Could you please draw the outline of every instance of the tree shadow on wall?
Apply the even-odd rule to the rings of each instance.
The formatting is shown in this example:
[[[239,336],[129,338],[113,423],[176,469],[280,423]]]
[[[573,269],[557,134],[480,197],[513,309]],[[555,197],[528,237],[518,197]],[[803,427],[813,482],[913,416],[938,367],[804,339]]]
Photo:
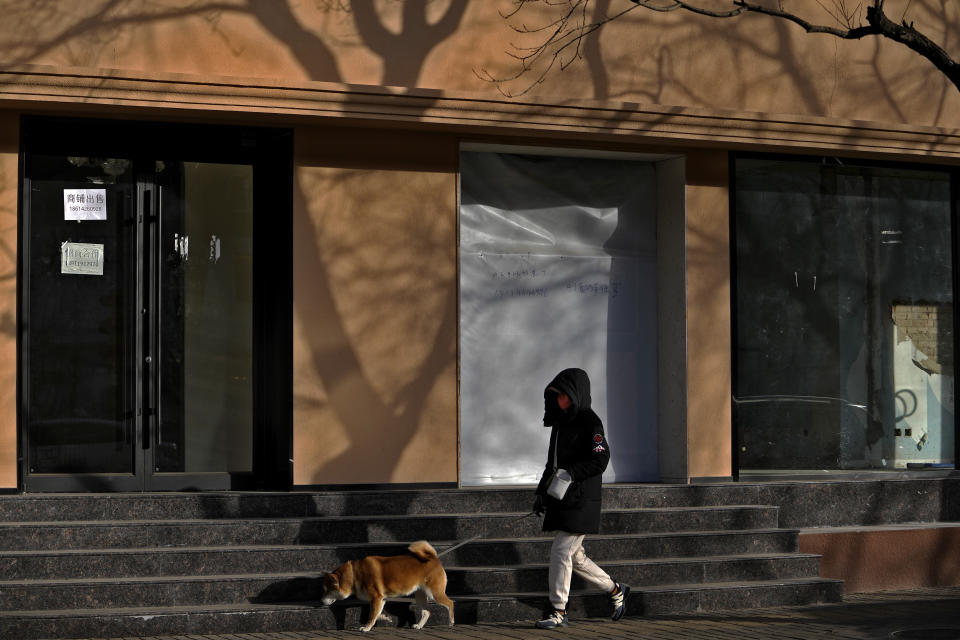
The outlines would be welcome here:
[[[429,395],[456,357],[456,306],[451,302],[456,283],[441,284],[435,294],[442,306],[433,339],[426,353],[404,387],[389,390],[390,400],[371,382],[366,372],[369,364],[362,361],[354,344],[369,332],[390,330],[392,308],[409,296],[405,291],[385,292],[369,299],[376,306],[365,310],[351,325],[360,335],[351,335],[338,308],[327,264],[317,244],[317,231],[309,217],[309,201],[301,185],[296,185],[294,196],[294,273],[314,274],[309,283],[309,296],[296,299],[296,310],[305,344],[310,346],[309,360],[326,393],[328,406],[342,426],[347,440],[345,449],[323,466],[322,475],[325,479],[355,478],[358,465],[374,456],[383,466],[376,470],[379,477],[390,478],[420,426]],[[386,271],[364,273],[362,268],[351,273],[350,282],[361,289],[378,288],[389,275]],[[398,330],[390,341],[399,349],[402,331]]]
[[[835,114],[839,95],[863,96],[871,102],[861,105],[877,115],[898,122],[910,122],[920,95],[924,106],[935,105],[929,114],[932,125],[943,121],[954,90],[934,68],[918,58],[916,64],[891,64],[889,53],[902,45],[877,38],[872,41],[873,51],[866,62],[847,58],[849,47],[872,45],[846,43],[831,36],[804,33],[798,26],[767,16],[752,15],[721,19],[678,12],[672,16],[636,7],[572,45],[561,55],[565,67],[576,54],[587,65],[595,99],[641,101],[657,104],[684,104],[695,107],[769,110],[768,100],[779,100],[789,88],[796,95],[797,113],[821,116],[865,117],[849,99],[844,114]],[[556,66],[545,78],[540,75],[563,43],[575,41],[568,31],[576,31],[581,20],[585,29],[623,11],[625,4],[602,0],[559,0],[546,10],[534,2],[513,14],[506,21],[519,32],[517,44],[505,54],[523,59],[551,36],[557,44],[545,48],[540,60],[514,80],[507,77],[499,83],[512,96],[529,91],[548,96],[552,88],[569,86],[570,80]],[[907,18],[919,17],[941,30],[928,34],[942,43],[955,43],[959,29],[946,0],[915,2]],[[690,67],[715,67],[715,77],[725,79],[721,86],[694,74],[699,81],[691,81]],[[825,7],[814,7],[803,16],[816,23],[832,24],[835,19]],[[637,46],[617,57],[608,44],[627,37],[636,39]],[[835,51],[832,60],[816,66],[818,60],[804,53],[827,48]],[[551,29],[532,31],[549,24],[558,19]],[[576,64],[567,70],[575,73]]]
[[[416,86],[426,58],[437,45],[455,33],[461,21],[468,2],[451,2],[437,21],[431,22],[427,19],[431,1],[411,1],[402,3],[400,31],[395,32],[387,27],[373,0],[327,0],[326,11],[352,15],[360,42],[383,60],[384,70],[380,85],[406,87]],[[277,2],[273,0],[247,0],[247,10],[280,41],[287,45],[298,61],[314,80],[342,81],[335,56],[322,36],[298,19],[287,2]]]
[[[5,229],[16,229],[17,223],[16,201],[13,195],[15,188],[11,188],[9,176],[0,173],[0,193],[8,195],[3,199],[4,203],[0,208],[0,264],[5,265],[5,269],[0,272],[0,291],[15,291],[17,278],[17,258],[16,233],[6,233]],[[7,340],[16,340],[16,305],[11,301],[0,308],[0,339]]]
[[[352,0],[351,4],[358,33],[366,46],[381,57],[384,63],[383,84],[389,86],[416,86],[423,65],[430,52],[441,42],[455,33],[462,19],[468,3],[455,1],[450,3],[438,21],[431,23],[427,17],[429,2],[404,2],[402,7],[401,30],[396,34],[385,26],[376,9],[373,0]]]
[[[911,120],[910,105],[933,105],[930,118],[935,125],[949,115],[950,86],[943,85],[931,96],[930,83],[937,78],[935,70],[913,65],[892,65],[884,54],[899,44],[877,40],[869,63],[844,59],[845,44],[823,35],[806,35],[797,27],[762,15],[726,20],[690,15],[676,22],[639,9],[584,39],[579,52],[588,67],[594,99],[642,100],[654,103],[689,101],[691,106],[761,109],[755,95],[782,96],[775,88],[785,82],[792,83],[803,113],[833,116],[835,98],[842,93],[868,95],[870,112],[877,113],[881,102],[888,118],[906,122]],[[62,0],[0,0],[10,36],[0,40],[9,65],[48,62],[51,54],[73,66],[117,67],[117,44],[130,34],[137,25],[202,18],[209,26],[210,34],[227,43],[232,51],[242,51],[247,44],[221,24],[224,16],[249,16],[276,40],[276,49],[286,49],[311,81],[347,82],[340,65],[352,48],[364,48],[383,60],[381,84],[400,87],[417,87],[428,55],[461,28],[469,1],[413,0],[392,5],[375,4],[374,0],[317,0],[309,10],[286,0],[194,0],[167,7],[145,0],[95,0],[65,13]],[[933,37],[944,43],[954,42],[960,33],[947,0],[914,3],[913,13],[943,29]],[[716,86],[699,86],[687,79],[691,60],[717,66],[718,75],[729,79],[722,87],[739,87],[720,96]],[[545,10],[533,3],[514,19],[534,26],[550,22],[551,13],[570,9],[561,2]],[[837,51],[831,62],[818,69],[800,65],[805,50],[823,46],[830,41]],[[624,33],[639,37],[637,50],[619,59],[603,49],[605,41]],[[622,8],[610,0],[596,0],[581,13],[592,23]],[[569,78],[554,72],[545,84],[548,95],[554,86],[561,88],[560,100],[569,92]],[[766,75],[756,76],[765,61],[777,63]],[[339,33],[334,28],[338,21],[354,23]],[[829,16],[813,12],[808,17],[829,22]],[[536,82],[527,75],[518,80],[518,86]],[[497,5],[491,2],[486,10],[498,18]],[[480,68],[489,63],[482,57],[475,62]],[[869,81],[873,90],[861,91]],[[874,73],[859,71],[867,65]]]
[[[111,54],[124,35],[137,26],[200,18],[208,24],[212,34],[227,43],[233,51],[242,51],[245,46],[221,25],[224,16],[249,16],[277,40],[277,47],[285,47],[312,81],[344,82],[335,48],[345,45],[329,32],[329,24],[306,24],[293,8],[297,5],[286,0],[244,0],[238,3],[215,0],[196,0],[166,7],[147,0],[102,0],[71,8],[72,13],[66,14],[60,0],[39,0],[26,4],[16,0],[0,0],[0,8],[9,24],[18,25],[7,32],[15,35],[0,41],[0,48],[8,53],[7,65],[33,64],[66,45],[67,65],[109,67],[115,64],[104,64],[102,58]],[[341,18],[353,20],[360,43],[383,60],[384,68],[381,84],[402,87],[416,87],[425,59],[437,45],[459,29],[468,2],[452,1],[434,21],[428,18],[435,0],[419,0],[402,3],[399,32],[388,28],[382,8],[378,9],[373,0],[325,0],[316,4],[317,14],[332,20]],[[70,47],[73,42],[82,43],[81,47]]]
[[[310,358],[329,397],[329,405],[348,434],[348,448],[331,462],[323,475],[334,479],[354,470],[371,450],[395,452],[389,467],[379,472],[388,478],[419,427],[428,396],[443,372],[455,361],[456,329],[455,282],[435,293],[445,302],[439,316],[428,321],[437,327],[434,343],[426,347],[426,354],[403,388],[389,390],[390,401],[371,382],[337,308],[326,267],[314,240],[317,234],[307,216],[294,216],[297,272],[314,274],[310,300],[298,300],[308,344],[315,346]],[[101,62],[124,36],[136,36],[137,26],[202,18],[213,33],[239,52],[243,44],[224,25],[224,16],[250,16],[289,50],[312,80],[343,82],[334,48],[335,36],[325,32],[323,25],[305,25],[292,3],[269,0],[244,0],[238,3],[198,0],[168,7],[142,0],[104,0],[74,8],[74,13],[63,14],[61,1],[41,0],[25,8],[21,3],[0,0],[0,9],[17,28],[10,28],[0,46],[10,53],[10,64],[41,62],[78,42],[84,42],[84,53],[68,60],[68,64],[106,66]],[[356,21],[357,35],[371,51],[384,59],[384,83],[415,87],[427,56],[441,42],[457,30],[468,3],[451,2],[436,21],[428,21],[427,9],[431,2],[404,2],[399,33],[388,29],[372,0],[329,1],[319,5],[320,14],[340,12]],[[361,329],[390,323],[391,307],[385,299],[363,319]],[[295,186],[296,211],[307,212],[307,199],[299,186]],[[13,323],[2,316],[0,322],[2,329]],[[360,275],[373,282],[378,274]]]

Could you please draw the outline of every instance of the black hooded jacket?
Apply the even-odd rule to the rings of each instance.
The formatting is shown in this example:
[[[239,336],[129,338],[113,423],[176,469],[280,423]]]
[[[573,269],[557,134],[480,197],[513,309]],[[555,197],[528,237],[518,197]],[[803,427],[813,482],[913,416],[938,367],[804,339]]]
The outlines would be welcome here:
[[[543,523],[543,531],[563,531],[576,534],[599,533],[600,522],[602,475],[608,464],[610,453],[602,422],[591,408],[590,383],[586,372],[572,367],[559,373],[545,390],[545,425],[552,427],[549,450],[544,473],[537,489],[537,494],[543,496],[546,511]],[[554,469],[554,451],[556,447],[557,468],[565,469],[571,474],[573,481],[561,502],[546,494],[547,482]],[[573,405],[565,412],[551,411],[551,403],[555,403],[557,392],[566,393]]]

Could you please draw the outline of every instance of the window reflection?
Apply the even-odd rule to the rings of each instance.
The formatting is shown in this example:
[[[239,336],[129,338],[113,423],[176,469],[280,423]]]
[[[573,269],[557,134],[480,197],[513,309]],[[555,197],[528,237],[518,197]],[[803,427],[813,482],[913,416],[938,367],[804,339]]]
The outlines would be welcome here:
[[[253,402],[252,398],[253,292],[253,168],[249,165],[168,162],[163,164],[166,179],[177,183],[165,192],[161,245],[164,257],[161,279],[161,409],[158,437],[157,472],[243,472],[252,470]]]

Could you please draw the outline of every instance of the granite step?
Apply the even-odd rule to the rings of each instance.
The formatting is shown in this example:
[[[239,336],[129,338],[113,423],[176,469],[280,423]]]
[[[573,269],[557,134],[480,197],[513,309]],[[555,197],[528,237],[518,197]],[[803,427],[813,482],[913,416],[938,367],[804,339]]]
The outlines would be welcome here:
[[[433,539],[463,540],[473,536],[518,538],[536,536],[541,532],[538,518],[515,512],[490,514],[437,514],[418,516],[350,516],[245,520],[170,520],[55,522],[0,522],[0,551],[15,550],[88,549],[202,546],[317,544],[372,542],[397,542],[428,538]],[[683,507],[653,508],[638,510],[606,510],[602,515],[602,530],[624,532],[636,531],[659,532],[767,529],[777,527],[777,507],[751,506]]]
[[[367,606],[351,599],[330,607],[309,603],[165,607],[141,607],[125,609],[67,609],[36,611],[0,611],[0,639],[35,640],[46,638],[132,637],[167,635],[253,633],[267,629],[293,631],[358,628],[367,615]],[[748,584],[722,583],[636,587],[627,600],[627,615],[650,615],[764,606],[786,606],[839,601],[841,597],[840,582],[820,579],[801,578],[752,582]],[[456,624],[517,621],[533,623],[549,605],[544,591],[524,593],[454,597]],[[610,606],[606,594],[576,590],[572,592],[567,606],[572,618],[609,616]],[[409,609],[410,600],[397,600],[388,604],[385,610],[393,619],[393,623],[379,622],[378,628],[409,624],[413,617]],[[429,626],[447,624],[447,610],[431,602]]]
[[[698,611],[717,611],[748,608],[793,606],[842,601],[842,585],[840,581],[816,578],[792,578],[740,583],[711,583],[660,585],[632,588],[627,603],[625,616],[673,615]],[[455,599],[455,611],[458,623],[465,618],[494,622],[505,622],[536,619],[550,608],[546,592],[535,593],[501,594],[497,596]],[[594,591],[572,591],[568,603],[568,611],[571,618],[600,618],[609,616],[611,610],[608,595]]]
[[[311,571],[298,573],[149,577],[0,581],[0,610],[35,610],[55,608],[112,608],[142,606],[163,606],[310,601],[322,598],[322,572]],[[631,560],[607,561],[600,564],[616,579],[632,585],[660,585],[676,583],[698,583],[816,577],[818,566],[817,556],[797,554],[769,554],[763,555],[635,561]],[[452,597],[462,595],[535,590],[548,582],[548,564],[506,567],[448,567],[448,594]],[[573,586],[583,586],[578,577]]]
[[[366,609],[354,599],[333,607],[318,606],[321,574],[350,558],[402,553],[411,540],[428,539],[441,552],[468,538],[481,537],[445,555],[450,594],[456,602],[458,622],[535,620],[548,605],[545,589],[552,536],[542,533],[540,519],[529,515],[530,488],[486,488],[474,490],[425,490],[343,491],[270,494],[236,493],[0,496],[0,639],[173,635],[357,628]],[[798,531],[780,529],[778,508],[758,500],[758,486],[615,485],[604,488],[603,535],[588,536],[587,552],[618,579],[633,585],[628,614],[670,613],[749,606],[805,604],[839,599],[839,582],[818,579],[818,557],[798,552]],[[569,608],[575,617],[609,615],[609,601],[576,578]],[[388,609],[409,625],[408,603],[396,602]],[[431,623],[445,623],[446,610],[432,605]]]
[[[529,509],[533,499],[532,488],[491,488],[465,489],[376,490],[275,493],[245,492],[109,494],[37,494],[0,497],[0,522],[50,522],[55,521],[128,520],[298,518],[355,515],[365,516],[443,513],[476,513],[521,512]],[[604,506],[609,509],[622,509],[772,504],[759,499],[759,486],[733,483],[710,485],[617,484],[603,487]]]
[[[760,554],[710,557],[640,560],[597,561],[617,581],[639,587],[678,584],[701,584],[722,582],[726,583],[798,578],[814,578],[818,577],[819,557],[811,554]],[[453,567],[448,570],[448,593],[466,595],[490,593],[536,591],[548,583],[549,564],[545,563],[513,567],[483,567],[465,568]],[[589,586],[575,575],[572,584],[575,589],[585,588]]]
[[[472,513],[519,512],[529,509],[533,499],[531,487],[480,487],[463,489],[443,488],[310,491],[281,493],[239,492],[110,494],[52,494],[0,495],[0,522],[27,521],[46,521],[248,518],[312,517],[346,515],[392,515],[446,512]],[[700,485],[644,483],[604,485],[604,507],[612,509],[733,505],[779,505],[781,526],[792,528],[894,524],[904,522],[960,521],[960,478],[889,478],[882,481],[818,478],[807,481],[749,481],[713,483]]]
[[[334,545],[214,546],[137,549],[86,549],[11,551],[0,552],[0,580],[10,580],[76,578],[102,578],[132,576],[218,575],[256,572],[271,573],[330,570],[346,560],[371,555],[395,555],[405,552],[406,543],[346,543]],[[797,532],[783,529],[746,530],[594,535],[587,538],[586,547],[591,558],[602,561],[630,558],[663,558],[741,554],[785,553],[797,551]],[[548,562],[552,538],[543,535],[536,537],[482,539],[457,548],[442,558],[448,566],[524,565]],[[456,541],[432,541],[439,552],[454,546]]]
[[[303,493],[245,493],[239,492],[186,494],[178,493],[144,494],[37,494],[25,496],[0,496],[0,521],[32,522],[200,519],[263,519],[354,516],[408,515],[451,512],[455,513],[508,512],[528,510],[532,503],[532,490],[505,489],[489,491],[436,490],[405,491],[401,490]]]

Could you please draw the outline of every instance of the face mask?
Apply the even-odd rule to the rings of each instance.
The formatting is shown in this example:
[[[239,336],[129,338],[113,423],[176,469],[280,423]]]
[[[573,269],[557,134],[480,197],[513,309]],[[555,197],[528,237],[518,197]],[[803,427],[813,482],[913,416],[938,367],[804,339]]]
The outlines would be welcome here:
[[[549,390],[544,397],[544,413],[543,422],[544,426],[556,426],[562,423],[565,417],[565,412],[559,406],[557,402],[558,394]]]

